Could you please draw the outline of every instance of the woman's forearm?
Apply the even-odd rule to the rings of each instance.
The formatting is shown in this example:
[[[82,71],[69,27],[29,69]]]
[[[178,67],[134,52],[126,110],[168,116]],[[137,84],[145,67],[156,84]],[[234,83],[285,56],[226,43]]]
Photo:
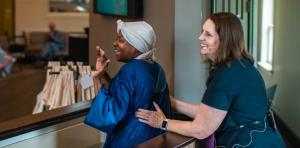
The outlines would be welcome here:
[[[108,73],[106,72],[104,72],[100,79],[102,84],[105,84],[106,88],[109,88],[112,82],[112,80]]]
[[[112,82],[112,79],[111,78],[105,70],[102,74],[99,74],[95,72],[92,73],[92,75],[95,87],[95,91],[97,92],[101,89],[102,85],[106,85],[104,86],[108,89],[110,86]]]
[[[177,111],[185,115],[190,117],[191,118],[195,118],[196,114],[198,113],[199,105],[187,103],[185,102],[173,99],[172,98],[172,102],[176,101],[175,102],[173,106]]]
[[[94,86],[95,90],[96,95],[100,90],[102,85],[103,84],[101,84],[99,79],[94,77],[93,78],[95,88]]]
[[[209,133],[201,127],[203,126],[201,125],[194,125],[196,124],[192,122],[194,121],[187,121],[173,120],[169,120],[168,123],[168,131],[174,132],[184,136],[193,137],[199,139],[203,139],[212,134],[210,133]]]
[[[188,107],[194,107],[194,105],[192,105],[185,103],[177,101],[178,106],[187,108],[187,110],[186,110],[182,110],[191,115],[194,115],[195,118],[191,121],[167,120],[167,130],[173,132],[183,135],[193,137],[200,139],[203,139],[211,135],[220,125],[224,119],[227,113],[227,111],[222,110],[214,108],[202,103],[197,107],[197,113],[192,113],[188,110],[192,110],[192,109]],[[164,124],[164,119],[166,118],[162,111],[156,103],[154,102],[154,106],[156,110],[156,111],[147,110],[139,108],[137,112],[136,110],[135,114],[139,121],[149,125],[156,128],[165,128],[163,122]],[[174,105],[173,103],[175,103],[173,99],[172,100],[172,106]]]
[[[227,113],[227,111],[220,110],[201,103],[199,106],[199,108],[198,112],[195,116],[194,120],[193,121],[189,121],[169,120],[168,123],[168,130],[173,132],[187,136],[194,137],[199,139],[203,139],[211,135],[220,125],[224,119]]]

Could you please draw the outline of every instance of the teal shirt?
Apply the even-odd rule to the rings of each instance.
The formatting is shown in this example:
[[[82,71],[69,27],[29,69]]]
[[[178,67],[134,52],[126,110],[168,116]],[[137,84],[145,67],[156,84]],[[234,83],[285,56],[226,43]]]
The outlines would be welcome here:
[[[232,62],[226,65],[221,65],[211,71],[207,83],[207,89],[203,97],[203,103],[214,108],[227,111],[227,115],[220,126],[215,133],[218,146],[233,147],[245,146],[254,147],[285,147],[279,132],[272,129],[267,121],[266,117],[268,110],[268,102],[264,82],[260,74],[250,61],[245,59],[241,59]],[[253,130],[262,131],[260,132],[254,132]],[[252,140],[250,135],[252,131]],[[252,124],[256,121],[257,124]]]

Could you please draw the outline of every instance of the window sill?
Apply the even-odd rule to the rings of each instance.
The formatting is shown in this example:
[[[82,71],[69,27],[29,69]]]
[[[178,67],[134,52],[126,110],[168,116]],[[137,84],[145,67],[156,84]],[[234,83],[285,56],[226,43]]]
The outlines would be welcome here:
[[[272,64],[265,62],[263,62],[259,61],[258,64],[258,66],[262,67],[263,69],[269,72],[272,72],[273,71],[273,67]]]

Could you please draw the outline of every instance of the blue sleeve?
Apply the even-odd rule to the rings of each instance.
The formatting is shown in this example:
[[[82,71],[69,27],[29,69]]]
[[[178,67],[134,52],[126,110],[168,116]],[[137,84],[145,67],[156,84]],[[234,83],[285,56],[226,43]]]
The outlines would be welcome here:
[[[114,79],[109,89],[108,90],[103,86],[102,88],[94,99],[91,109],[88,114],[86,118],[85,123],[89,124],[94,124],[92,126],[98,129],[107,133],[111,132],[120,121],[127,115],[127,111],[130,103],[131,94],[130,96],[131,89],[129,83],[131,82],[126,74],[121,72]],[[90,118],[93,121],[89,121]]]
[[[230,107],[234,99],[237,94],[238,90],[237,86],[236,86],[234,81],[230,78],[230,74],[227,74],[221,73],[213,79],[211,81],[208,85],[203,97],[202,102],[203,103],[211,107],[222,110],[227,111]]]

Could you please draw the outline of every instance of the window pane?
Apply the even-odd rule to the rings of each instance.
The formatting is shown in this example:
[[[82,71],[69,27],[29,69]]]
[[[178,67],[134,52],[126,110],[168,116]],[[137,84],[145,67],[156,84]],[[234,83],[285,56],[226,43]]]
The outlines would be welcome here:
[[[262,29],[261,36],[261,42],[260,55],[261,55],[259,63],[261,66],[268,70],[272,70],[273,58],[273,54],[274,34],[274,0],[265,0],[263,1],[262,12],[262,26],[261,31]]]

